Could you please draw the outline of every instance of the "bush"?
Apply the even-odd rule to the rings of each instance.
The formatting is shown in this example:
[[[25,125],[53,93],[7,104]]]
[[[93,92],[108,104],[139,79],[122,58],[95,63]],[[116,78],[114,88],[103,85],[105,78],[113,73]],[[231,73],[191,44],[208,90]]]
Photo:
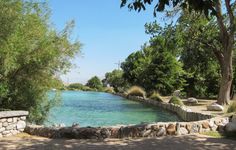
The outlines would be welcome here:
[[[149,98],[153,100],[160,101],[158,102],[163,102],[162,98],[158,92],[153,92],[151,96]]]
[[[106,87],[105,89],[104,87],[104,92],[110,93],[114,93],[114,89],[111,87]]]
[[[136,96],[145,97],[146,93],[145,92],[141,87],[137,86],[132,86],[127,92],[128,97],[129,95],[132,96]]]
[[[181,99],[175,96],[174,96],[170,99],[169,103],[170,103],[182,106],[184,105]]]
[[[229,113],[236,112],[236,103],[235,99],[232,103],[231,101],[231,105],[230,103],[228,110],[226,111]]]

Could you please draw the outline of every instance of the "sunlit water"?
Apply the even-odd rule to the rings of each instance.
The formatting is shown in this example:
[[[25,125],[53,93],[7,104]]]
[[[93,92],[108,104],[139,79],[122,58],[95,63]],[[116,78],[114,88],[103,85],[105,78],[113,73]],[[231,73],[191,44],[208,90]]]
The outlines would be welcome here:
[[[166,111],[160,108],[154,107],[149,106],[151,105],[146,105],[133,101],[128,100],[121,97],[106,93],[98,92],[92,92],[70,91],[64,91],[61,93],[62,99],[62,104],[58,107],[52,108],[49,117],[48,122],[45,122],[46,125],[59,124],[65,124],[66,126],[70,126],[74,123],[79,123],[80,126],[103,126],[123,124],[137,124],[143,122],[155,122],[160,121],[164,122],[169,121],[179,121],[178,117],[174,114]],[[49,94],[51,95],[54,93],[52,92]]]

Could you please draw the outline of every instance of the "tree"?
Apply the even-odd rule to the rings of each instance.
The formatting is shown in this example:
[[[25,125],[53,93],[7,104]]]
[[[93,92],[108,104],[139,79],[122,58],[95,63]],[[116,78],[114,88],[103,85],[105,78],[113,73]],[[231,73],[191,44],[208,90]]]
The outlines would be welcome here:
[[[94,89],[101,90],[103,86],[103,85],[100,79],[96,76],[95,76],[90,79],[88,81],[86,85],[87,86]]]
[[[121,68],[123,69],[124,73],[124,78],[132,85],[137,85],[143,87],[147,91],[159,91],[161,94],[166,95],[170,94],[175,90],[181,88],[184,84],[183,76],[184,72],[182,69],[182,65],[177,59],[177,53],[171,53],[175,50],[174,40],[171,40],[173,36],[174,32],[171,32],[174,30],[172,26],[168,26],[163,29],[158,27],[157,34],[150,39],[149,45],[144,45],[140,51],[135,52],[128,56],[126,60],[122,64]],[[150,25],[146,25],[147,32],[151,30]],[[153,36],[155,34],[152,32]]]
[[[113,87],[116,92],[119,92],[124,91],[125,87],[126,89],[128,85],[127,84],[127,83],[123,77],[124,72],[122,70],[118,70],[116,69],[111,72],[106,73],[105,76],[104,82],[108,84]]]
[[[166,5],[170,7],[176,8],[180,6],[184,9],[188,9],[190,12],[193,10],[197,12],[204,13],[207,18],[210,14],[217,21],[218,37],[220,40],[220,47],[212,47],[214,53],[220,66],[221,74],[221,81],[220,86],[217,103],[222,104],[229,104],[230,96],[230,91],[233,79],[233,68],[232,63],[233,51],[235,44],[235,32],[236,28],[235,13],[236,1],[232,2],[229,0],[220,1],[222,0],[200,0],[196,1],[190,0],[173,0],[175,1],[167,0],[160,0],[155,4],[154,11],[154,15],[156,15],[156,12],[165,10]],[[147,5],[151,5],[155,2],[152,0],[134,0],[128,4],[128,8],[133,9],[138,11],[145,10]],[[129,0],[121,0],[121,7],[125,6]],[[225,8],[225,13],[221,10]],[[206,45],[211,46],[206,43]],[[225,17],[227,20],[226,22]]]
[[[55,105],[57,99],[48,99],[48,91],[55,87],[55,76],[68,70],[71,65],[69,60],[75,56],[80,50],[80,43],[77,41],[73,42],[69,41],[70,34],[74,24],[73,22],[68,24],[62,32],[57,32],[50,24],[49,18],[50,16],[50,11],[47,6],[47,3],[41,2],[34,2],[22,0],[10,0],[6,1],[0,1],[0,21],[1,25],[0,34],[0,93],[0,106],[4,108],[18,110],[26,110],[30,111],[28,121],[40,124],[47,118],[47,115],[51,107]]]
[[[177,44],[176,45],[181,52],[180,59],[183,64],[183,68],[187,74],[186,78],[187,82],[187,86],[185,88],[188,96],[201,97],[215,97],[219,88],[220,72],[220,67],[214,55],[212,47],[217,47],[220,45],[220,41],[218,40],[217,35],[216,22],[213,20],[209,22],[204,16],[194,13],[184,12],[177,21],[176,26],[177,30],[176,31]],[[208,45],[204,44],[208,42]]]

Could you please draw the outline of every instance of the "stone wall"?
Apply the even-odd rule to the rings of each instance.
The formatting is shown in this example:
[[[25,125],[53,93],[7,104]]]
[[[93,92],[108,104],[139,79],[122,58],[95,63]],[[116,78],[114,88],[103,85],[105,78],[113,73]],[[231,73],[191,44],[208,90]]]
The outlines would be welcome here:
[[[128,138],[133,137],[131,138],[142,137],[156,137],[168,135],[184,135],[188,134],[205,132],[210,131],[222,130],[229,120],[226,116],[225,118],[214,118],[201,121],[189,122],[162,122],[146,124],[132,125],[111,126],[109,127],[81,127],[77,126],[73,127],[48,127],[32,125],[28,125],[25,130],[28,134],[52,138],[63,138],[86,139],[94,139],[117,138]]]
[[[127,99],[141,102],[142,103],[149,104],[153,106],[156,106],[167,110],[177,114],[183,121],[196,121],[208,119],[215,117],[213,116],[208,114],[204,114],[196,112],[193,112],[189,109],[184,106],[181,106],[169,103],[161,102],[154,100],[153,100],[146,98],[134,96],[129,96],[127,97],[123,94],[116,94],[116,95],[127,98]]]
[[[25,130],[28,134],[52,138],[64,138],[87,139],[95,139],[116,138],[128,138],[133,137],[131,138],[142,137],[156,137],[168,135],[181,135],[220,130],[218,131],[223,131],[225,126],[229,121],[229,117],[214,117],[210,115],[193,112],[184,107],[181,107],[177,105],[166,103],[159,102],[154,100],[146,99],[139,97],[129,96],[128,99],[137,101],[159,107],[171,111],[175,113],[183,120],[189,122],[162,122],[152,123],[133,125],[125,125],[102,127],[81,127],[77,126],[67,127],[48,127],[32,125],[28,125]],[[120,94],[118,95],[123,97],[125,96]]]
[[[26,111],[1,111],[0,114],[0,137],[4,137],[14,135],[24,131],[24,130],[26,126],[26,118],[28,114],[28,112]]]

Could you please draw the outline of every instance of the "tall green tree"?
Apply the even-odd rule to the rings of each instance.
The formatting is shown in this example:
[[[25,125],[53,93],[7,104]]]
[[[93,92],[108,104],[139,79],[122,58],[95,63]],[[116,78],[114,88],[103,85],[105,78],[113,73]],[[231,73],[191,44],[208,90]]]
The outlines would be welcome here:
[[[176,31],[177,44],[176,44],[178,48],[181,53],[180,60],[183,64],[183,69],[187,72],[186,78],[187,82],[186,91],[188,96],[203,97],[211,97],[216,95],[219,88],[220,74],[220,68],[219,64],[215,58],[213,47],[219,47],[220,43],[217,36],[216,22],[212,20],[210,22],[202,15],[194,13],[184,12],[178,20],[176,26],[177,30]]]
[[[45,120],[50,109],[55,103],[55,99],[48,99],[47,93],[50,89],[55,87],[55,78],[58,74],[66,72],[71,65],[69,60],[75,56],[79,52],[80,44],[78,41],[72,42],[69,41],[70,34],[74,25],[73,22],[68,24],[62,32],[57,32],[51,25],[49,20],[50,12],[46,2],[34,2],[22,0],[10,0],[6,1],[0,1],[0,21],[1,25],[0,34],[0,93],[0,106],[4,108],[18,110],[30,110],[29,121],[39,124]]]
[[[116,69],[111,72],[107,72],[105,75],[105,79],[103,81],[107,84],[108,84],[113,87],[116,92],[121,92],[125,90],[125,87],[126,89],[128,85],[126,80],[123,78],[123,74],[124,74],[123,70],[118,70]]]
[[[166,95],[170,94],[175,90],[181,88],[184,84],[183,76],[184,72],[182,69],[182,65],[177,59],[178,53],[174,52],[175,46],[175,41],[170,39],[173,37],[173,32],[168,32],[173,30],[173,26],[169,26],[165,28],[158,27],[158,32],[154,31],[158,34],[152,37],[149,44],[144,45],[140,51],[135,52],[128,56],[124,63],[122,63],[122,68],[124,71],[124,76],[130,83],[134,85],[138,85],[144,87],[148,91],[159,91],[161,94]],[[145,26],[149,32],[152,26],[150,24]]]
[[[95,76],[88,80],[87,84],[86,82],[86,86],[87,86],[93,89],[101,90],[103,86],[103,85],[100,79],[96,76]]]
[[[180,6],[184,9],[188,9],[190,12],[193,10],[197,12],[204,13],[207,18],[210,14],[216,20],[217,24],[218,37],[220,40],[220,47],[214,47],[213,51],[220,66],[221,74],[221,80],[217,103],[222,104],[229,104],[230,96],[230,91],[233,79],[233,67],[232,63],[233,55],[233,50],[235,46],[235,35],[236,27],[235,14],[235,10],[236,2],[229,0],[200,0],[196,1],[190,0],[162,0],[155,2],[152,0],[131,0],[131,2],[128,0],[121,0],[121,7],[125,6],[128,2],[128,7],[138,11],[145,10],[147,5],[152,5],[154,2],[154,15],[156,15],[156,12],[165,10],[166,6],[173,7],[174,9]],[[225,20],[227,17],[228,21]],[[223,9],[225,10],[223,13]]]

